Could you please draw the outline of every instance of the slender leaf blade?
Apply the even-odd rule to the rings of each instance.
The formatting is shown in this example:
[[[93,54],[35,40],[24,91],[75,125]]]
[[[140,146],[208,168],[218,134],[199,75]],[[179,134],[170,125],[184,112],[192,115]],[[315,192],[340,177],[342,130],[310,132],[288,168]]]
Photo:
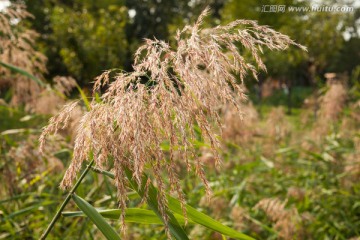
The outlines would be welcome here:
[[[143,209],[139,208],[128,208],[126,209],[125,218],[125,222],[129,222],[143,224],[159,224],[163,225],[163,223],[158,217],[152,210]],[[97,209],[98,212],[105,218],[111,219],[115,219],[115,220],[120,218],[121,210],[119,209]],[[61,214],[65,217],[83,217],[85,216],[83,212],[81,211],[78,211],[74,212],[64,212]],[[185,223],[185,221],[184,217],[178,214],[174,214],[175,217],[181,225]],[[194,223],[191,221],[189,221],[189,223]]]
[[[181,240],[185,240],[189,239],[183,228],[180,225],[174,216],[170,211],[166,211],[169,218],[168,222],[168,226],[171,234],[177,239]],[[159,210],[159,208],[157,198],[157,190],[151,183],[148,190],[147,203],[148,205],[161,220],[165,223],[165,222]],[[145,192],[146,180],[147,182],[146,176],[142,176],[142,182],[141,187],[140,189],[137,183],[132,177],[132,173],[130,169],[126,168],[125,172],[130,183],[135,191],[137,191],[140,196],[143,197],[145,196]]]
[[[200,212],[194,208],[187,204],[185,204],[187,212],[187,216],[190,220],[203,226],[218,232],[225,235],[236,239],[253,240],[254,238],[230,228],[215,220],[209,216],[205,214]],[[168,195],[169,209],[179,216],[183,214],[181,207],[180,201]],[[99,173],[104,174],[111,178],[114,178],[114,175],[112,173],[94,168],[92,170]],[[126,172],[127,176],[130,180],[130,182],[136,184],[135,187],[133,185],[133,189],[138,189],[136,182],[132,180],[131,170],[127,169]],[[150,196],[150,189],[156,189],[151,183],[149,191]],[[138,192],[141,197],[142,194]]]
[[[91,105],[87,98],[86,94],[85,93],[77,83],[76,86],[76,87],[79,92],[84,103],[88,111],[92,110],[91,109]]]
[[[121,239],[119,235],[116,232],[106,221],[96,209],[83,199],[75,194],[71,194],[74,201],[79,208],[84,214],[90,218],[90,219],[98,228],[108,240],[119,240]]]
[[[217,221],[205,214],[200,212],[194,208],[186,204],[187,217],[196,223],[197,223],[222,234],[233,238],[240,239],[249,240],[253,240],[253,238],[245,234],[239,232],[229,227],[228,227]],[[169,207],[173,212],[178,214],[182,214],[182,211],[180,201],[170,196],[168,196],[168,201]]]
[[[30,73],[18,67],[11,64],[5,63],[1,61],[0,60],[0,65],[15,72],[27,77],[35,81],[39,85],[44,87],[45,85],[41,80]]]

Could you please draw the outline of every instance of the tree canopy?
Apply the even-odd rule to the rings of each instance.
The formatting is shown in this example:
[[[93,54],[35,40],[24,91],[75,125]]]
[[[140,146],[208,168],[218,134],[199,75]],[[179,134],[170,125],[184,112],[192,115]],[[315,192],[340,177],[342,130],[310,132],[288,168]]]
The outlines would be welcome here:
[[[74,77],[83,85],[93,81],[94,77],[106,69],[116,68],[131,70],[132,66],[132,57],[136,48],[142,43],[144,38],[156,38],[171,42],[171,35],[175,34],[176,29],[190,22],[209,4],[212,8],[212,16],[206,20],[208,25],[225,23],[238,19],[249,19],[256,20],[262,25],[267,25],[287,35],[308,48],[308,53],[304,53],[296,49],[290,49],[287,54],[264,53],[265,62],[268,67],[268,72],[272,77],[290,78],[304,84],[314,82],[315,77],[329,71],[351,73],[359,63],[359,25],[360,11],[353,0],[347,1],[321,0],[320,5],[334,5],[354,7],[353,11],[345,12],[297,11],[290,11],[288,7],[311,7],[315,2],[292,0],[270,0],[261,2],[248,0],[208,0],[204,1],[186,0],[106,0],[102,1],[86,0],[81,1],[55,0],[49,0],[35,1],[25,0],[28,10],[35,16],[36,20],[30,22],[32,28],[41,34],[41,40],[38,44],[40,49],[48,58],[49,76],[62,75],[70,75]],[[286,6],[285,10],[280,12],[263,11],[265,6]]]

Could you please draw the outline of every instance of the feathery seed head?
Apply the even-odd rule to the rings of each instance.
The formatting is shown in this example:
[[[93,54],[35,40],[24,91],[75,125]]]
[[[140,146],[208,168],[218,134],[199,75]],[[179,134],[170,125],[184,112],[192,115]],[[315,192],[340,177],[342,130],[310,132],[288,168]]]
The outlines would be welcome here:
[[[23,69],[39,78],[42,78],[42,74],[46,72],[46,57],[35,49],[35,41],[38,35],[36,32],[25,28],[22,24],[22,20],[33,16],[27,12],[24,5],[15,3],[0,12],[0,60],[3,62],[14,65]],[[11,86],[13,90],[13,96],[11,102],[12,105],[25,104],[27,108],[32,108],[36,103],[36,99],[42,90],[40,86],[32,80],[27,77],[18,74],[14,76],[9,69],[4,68],[0,68],[1,82],[4,82]]]
[[[165,41],[146,39],[144,44],[135,53],[134,71],[129,73],[120,72],[110,81],[110,71],[106,71],[95,80],[94,91],[98,91],[105,83],[109,85],[100,102],[92,102],[90,111],[83,115],[76,137],[73,160],[61,184],[61,188],[69,188],[76,177],[82,163],[88,159],[88,153],[92,151],[96,166],[100,168],[106,168],[110,158],[113,162],[113,168],[120,206],[124,213],[126,205],[126,192],[127,180],[125,176],[124,167],[129,168],[133,173],[133,177],[141,186],[141,179],[145,172],[155,181],[158,189],[158,199],[161,212],[166,222],[166,184],[163,177],[167,175],[169,180],[170,192],[177,194],[183,204],[185,201],[176,170],[175,156],[181,156],[189,171],[193,171],[203,182],[208,196],[211,191],[205,175],[201,158],[196,157],[195,144],[200,138],[210,145],[216,164],[220,164],[218,151],[219,142],[213,122],[220,124],[218,109],[225,104],[231,104],[239,110],[236,99],[245,97],[243,86],[238,84],[234,73],[238,73],[242,82],[249,71],[256,79],[257,73],[256,66],[250,64],[240,55],[236,44],[240,43],[252,53],[258,68],[265,69],[259,53],[262,47],[267,47],[273,50],[282,50],[291,45],[302,47],[294,42],[288,37],[265,26],[260,26],[254,21],[238,20],[227,25],[201,30],[202,19],[209,13],[207,8],[193,26],[188,26],[178,31],[176,37],[177,45],[174,49]],[[66,124],[73,105],[68,105],[59,115],[51,119],[49,125],[45,128],[40,140],[43,144],[47,135],[62,127],[61,123]]]

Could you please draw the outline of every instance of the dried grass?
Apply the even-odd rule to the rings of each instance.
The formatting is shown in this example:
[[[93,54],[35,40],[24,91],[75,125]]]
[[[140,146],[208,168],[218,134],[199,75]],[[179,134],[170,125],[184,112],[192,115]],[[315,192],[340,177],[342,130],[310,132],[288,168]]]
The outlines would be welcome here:
[[[360,137],[356,137],[354,143],[354,152],[350,154],[345,158],[344,167],[344,173],[346,173],[344,178],[342,181],[343,185],[350,187],[359,182],[360,176]]]
[[[268,114],[266,124],[265,130],[272,141],[274,140],[278,142],[286,137],[287,137],[290,132],[290,125],[286,118],[286,114],[284,108],[282,107],[277,107],[272,109],[270,113]]]
[[[329,88],[325,95],[320,98],[320,102],[319,119],[321,121],[332,122],[336,120],[338,120],[339,116],[345,105],[345,104],[347,97],[347,90],[343,83],[337,82],[333,82],[335,83],[329,84]]]
[[[38,36],[36,32],[25,28],[22,24],[22,21],[27,18],[32,18],[33,16],[27,12],[24,5],[18,4],[12,4],[4,10],[0,12],[0,60],[6,63],[11,64],[25,70],[35,76],[41,79],[46,71],[46,57],[35,49],[35,42]],[[13,96],[11,102],[12,105],[26,104],[26,107],[31,108],[36,102],[36,98],[42,90],[40,86],[32,80],[25,76],[18,74],[14,74],[9,70],[5,68],[0,68],[1,82],[4,85],[10,85],[13,91]]]
[[[248,104],[243,104],[239,105],[240,110],[241,108],[242,115],[247,117],[242,118],[239,116],[237,108],[233,106],[227,106],[224,111],[222,125],[223,123],[222,137],[225,141],[230,142],[236,143],[240,145],[243,145],[247,143],[251,143],[255,136],[259,134],[259,130],[257,126],[259,122],[259,117],[257,111],[251,102],[246,103]]]
[[[67,98],[70,94],[71,90],[76,87],[76,82],[74,78],[70,77],[61,76],[57,76],[53,79],[54,83],[53,88],[48,88],[44,89],[35,97],[35,101],[31,107],[31,111],[40,114],[49,114],[53,115],[59,112],[66,102]],[[71,122],[75,122],[74,118]],[[76,129],[71,129],[74,130]]]
[[[354,136],[360,129],[360,124],[359,126],[360,118],[360,100],[356,102],[349,105],[350,112],[349,110],[349,112],[350,114],[343,117],[341,123],[341,128],[340,126],[341,132],[341,136],[348,137]]]
[[[38,96],[36,96],[35,100],[36,98],[35,105],[34,103],[32,107],[31,105],[31,111],[38,114],[49,114],[53,115],[57,113],[62,107],[66,102],[66,100],[62,97],[56,94],[53,90],[49,89],[44,89],[46,90],[41,91]]]
[[[53,80],[55,84],[54,87],[56,90],[64,95],[69,96],[71,92],[77,85],[76,81],[74,78],[67,76],[55,76]]]
[[[230,214],[230,218],[232,219],[234,223],[234,227],[239,231],[244,231],[242,230],[246,229],[248,221],[247,220],[247,210],[237,205],[233,207]]]
[[[346,88],[343,83],[337,82],[333,82],[328,84],[329,88],[324,95],[319,98],[319,103],[320,101],[319,107],[318,116],[315,123],[314,128],[312,131],[311,138],[316,140],[317,142],[321,142],[321,140],[329,131],[335,122],[338,120],[347,100],[348,93]]]
[[[265,198],[258,202],[254,209],[260,209],[264,211],[267,216],[274,224],[274,228],[278,231],[278,235],[280,239],[303,239],[304,230],[302,226],[302,221],[301,217],[294,206],[289,209],[285,208],[287,201],[282,201],[276,198]]]
[[[262,98],[266,98],[272,96],[276,90],[282,89],[283,85],[280,80],[269,77],[261,84],[261,96]]]
[[[287,196],[290,198],[292,198],[298,201],[300,201],[304,200],[305,196],[306,193],[304,189],[296,187],[291,187],[289,188],[288,188],[287,192]]]
[[[211,150],[212,149],[204,148],[201,152],[201,157],[200,155],[199,160],[207,169],[211,169],[212,170],[216,169],[216,159]]]
[[[127,180],[125,176],[124,167],[129,168],[133,173],[133,178],[140,184],[145,171],[154,179],[158,188],[158,201],[163,218],[167,221],[165,210],[167,208],[165,175],[169,182],[171,194],[176,192],[181,202],[185,203],[184,195],[181,189],[179,177],[175,174],[176,165],[175,156],[179,156],[184,161],[188,171],[193,171],[202,181],[209,196],[211,192],[203,167],[203,163],[196,156],[195,143],[201,138],[210,146],[216,165],[220,166],[220,159],[218,155],[219,142],[213,122],[220,126],[219,107],[229,103],[240,110],[236,103],[236,98],[245,99],[243,86],[238,84],[234,72],[243,80],[248,72],[257,77],[257,68],[266,70],[260,56],[263,46],[275,50],[284,50],[290,45],[295,45],[303,49],[304,47],[297,44],[288,37],[265,26],[259,26],[255,21],[237,20],[225,26],[218,26],[214,28],[202,29],[202,22],[210,9],[206,9],[193,26],[188,26],[177,32],[175,49],[164,41],[146,39],[145,44],[138,49],[135,55],[134,72],[128,73],[120,72],[111,80],[109,70],[98,77],[94,86],[94,91],[98,91],[103,85],[110,84],[102,98],[102,102],[92,102],[90,111],[83,115],[80,122],[75,143],[73,160],[67,171],[61,184],[61,189],[70,188],[83,162],[88,160],[89,152],[93,152],[96,166],[103,169],[108,167],[109,155],[113,158],[115,182],[118,191],[119,205],[123,213],[121,217],[123,222],[126,205]],[[57,116],[53,117],[40,138],[41,146],[44,147],[46,136],[59,130],[68,124],[71,112],[76,106],[76,102],[66,106]],[[245,61],[238,51],[238,43],[251,52],[257,66],[255,66]],[[168,151],[163,150],[164,143],[170,146]]]
[[[226,210],[228,207],[228,203],[227,199],[224,198],[219,196],[211,198],[210,201],[208,200],[206,196],[203,196],[200,201],[199,204],[200,207],[206,207],[210,209],[213,215],[216,219],[223,217],[226,212]]]
[[[25,185],[33,186],[33,182],[39,180],[38,176],[39,174],[60,173],[65,169],[60,159],[55,157],[54,153],[58,151],[63,147],[69,148],[69,146],[62,137],[58,136],[51,137],[49,140],[49,144],[44,148],[43,155],[40,155],[38,149],[38,140],[37,142],[38,135],[34,134],[30,134],[24,141],[19,141],[17,145],[10,148],[11,149],[4,154],[5,163],[2,169],[1,168],[0,180],[7,182],[2,187],[7,190],[10,195],[24,191]],[[22,189],[18,187],[22,185]]]

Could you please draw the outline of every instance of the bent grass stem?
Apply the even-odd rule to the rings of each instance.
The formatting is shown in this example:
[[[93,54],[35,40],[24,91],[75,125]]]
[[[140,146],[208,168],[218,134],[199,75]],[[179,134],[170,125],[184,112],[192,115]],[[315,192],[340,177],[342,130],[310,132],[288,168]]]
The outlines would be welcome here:
[[[42,240],[46,239],[47,236],[50,232],[54,226],[56,222],[60,216],[65,207],[71,198],[72,194],[74,194],[76,190],[80,184],[83,179],[92,167],[94,160],[92,160],[87,166],[86,168],[79,178],[76,182],[72,189],[70,191],[65,199],[62,204],[45,231],[40,238]]]

